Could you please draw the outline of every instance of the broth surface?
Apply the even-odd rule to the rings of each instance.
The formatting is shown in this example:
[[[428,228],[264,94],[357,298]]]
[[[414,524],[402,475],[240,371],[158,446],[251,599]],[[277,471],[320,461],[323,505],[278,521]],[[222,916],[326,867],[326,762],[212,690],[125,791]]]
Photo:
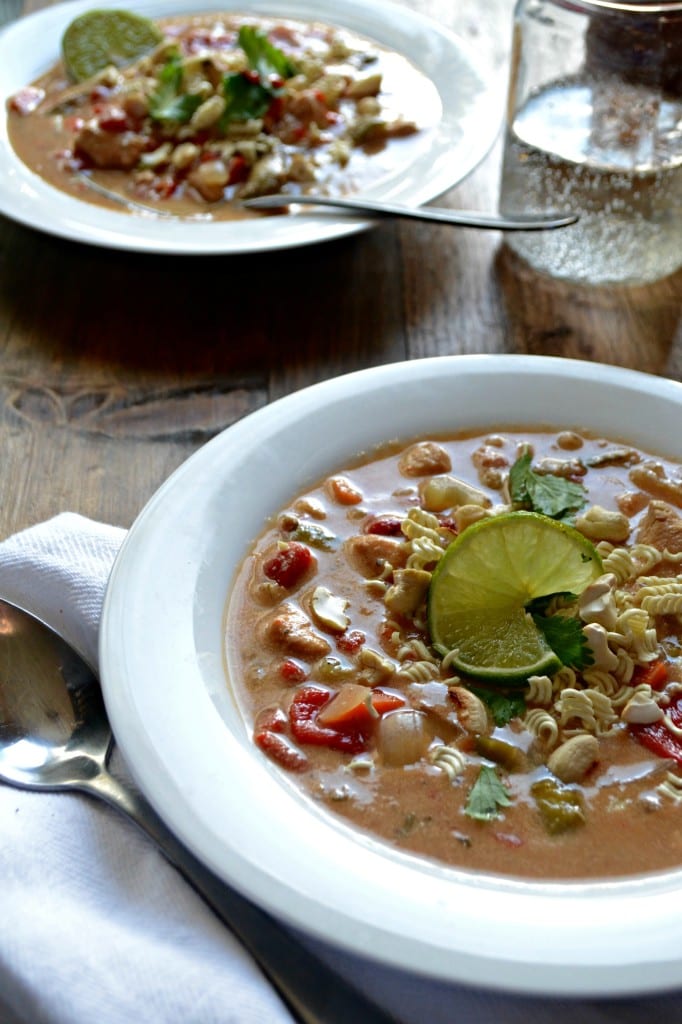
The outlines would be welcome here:
[[[557,879],[624,876],[681,866],[682,854],[682,717],[676,718],[682,675],[680,616],[667,607],[650,619],[646,651],[626,634],[633,610],[610,625],[609,645],[619,653],[618,668],[561,669],[551,680],[550,698],[522,686],[523,710],[497,726],[488,705],[486,729],[469,729],[457,693],[491,685],[456,675],[430,646],[423,600],[407,612],[397,611],[388,595],[415,544],[407,539],[406,521],[435,501],[429,483],[451,477],[473,489],[457,502],[428,513],[436,518],[442,549],[475,519],[508,509],[509,470],[521,453],[530,449],[535,472],[582,483],[586,500],[575,521],[585,534],[627,531],[623,540],[593,538],[608,574],[626,557],[638,562],[634,574],[613,584],[619,599],[637,605],[639,588],[654,577],[680,588],[682,479],[677,465],[619,443],[572,432],[503,431],[494,434],[430,440],[386,450],[364,463],[345,467],[292,501],[267,528],[242,566],[227,608],[226,647],[230,679],[259,748],[278,763],[292,784],[350,824],[401,849],[462,868],[518,877]],[[380,702],[379,716],[354,745],[337,739],[353,730],[337,724],[321,740],[318,727],[331,701],[349,683],[362,686]],[[670,718],[671,757],[649,747],[625,710],[636,689]],[[578,780],[558,779],[547,765],[553,751],[575,735],[595,736],[599,754]],[[419,716],[422,749],[398,753],[405,763],[392,763],[394,751],[380,740],[383,721],[407,711]],[[509,800],[486,820],[474,819],[466,809],[483,768],[493,769]],[[596,696],[593,722],[560,712],[570,690]],[[529,725],[531,712],[551,714],[557,725],[557,736],[547,741]],[[291,552],[305,547],[307,564],[299,576]],[[567,804],[579,810],[567,824],[563,817]],[[542,811],[548,785],[550,812]],[[652,564],[644,569],[637,559],[646,557]],[[320,603],[321,588],[332,598]]]

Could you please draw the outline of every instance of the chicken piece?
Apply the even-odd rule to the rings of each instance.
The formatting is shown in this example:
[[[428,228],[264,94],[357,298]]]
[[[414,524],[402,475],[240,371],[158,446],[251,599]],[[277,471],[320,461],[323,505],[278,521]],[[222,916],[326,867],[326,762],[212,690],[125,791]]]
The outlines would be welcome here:
[[[409,477],[425,476],[448,472],[452,469],[450,457],[446,450],[434,442],[424,441],[413,445],[405,450],[402,454],[399,461],[399,469],[402,475]]]
[[[379,577],[386,563],[395,568],[404,567],[407,559],[407,548],[404,540],[388,536],[376,534],[367,534],[350,537],[345,543],[344,548],[350,564],[365,578],[372,579]]]
[[[74,149],[76,153],[87,158],[89,162],[101,168],[129,170],[137,164],[141,155],[148,146],[148,139],[132,131],[116,132],[106,132],[96,128],[85,126],[76,138]]]
[[[328,654],[331,648],[327,640],[316,632],[307,616],[297,608],[292,605],[287,604],[266,622],[263,635],[264,644],[275,646],[286,656],[297,657],[310,662]]]
[[[651,502],[641,522],[637,537],[637,543],[654,546],[661,551],[667,550],[672,553],[682,552],[682,518],[674,508],[665,502],[656,500]]]

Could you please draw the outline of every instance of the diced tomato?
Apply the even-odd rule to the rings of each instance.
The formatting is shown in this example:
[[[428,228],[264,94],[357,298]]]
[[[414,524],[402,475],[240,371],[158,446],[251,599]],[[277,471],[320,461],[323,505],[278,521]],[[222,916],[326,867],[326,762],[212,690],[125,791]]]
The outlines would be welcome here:
[[[305,668],[293,659],[287,658],[279,665],[279,674],[284,680],[290,683],[301,683],[306,679],[307,675]]]
[[[165,199],[168,198],[174,194],[178,187],[178,182],[168,176],[157,180],[153,186],[153,190],[156,196],[161,199]]]
[[[283,767],[291,771],[305,771],[309,766],[309,760],[303,751],[299,750],[286,736],[268,730],[264,730],[254,735],[254,740],[257,746],[265,753]]]
[[[45,95],[45,91],[36,87],[28,86],[21,89],[8,100],[8,108],[24,116],[30,114],[38,107]]]
[[[663,660],[658,660],[650,663],[646,666],[638,666],[635,671],[632,683],[633,686],[644,684],[648,684],[654,691],[660,691],[664,689],[668,681],[668,668],[667,663]]]
[[[254,726],[254,732],[256,736],[261,732],[268,731],[280,733],[285,732],[288,726],[288,719],[286,713],[279,707],[270,707],[262,710],[257,717]]]
[[[401,536],[403,519],[397,516],[385,515],[374,519],[365,527],[364,532],[368,534],[375,534],[385,536]]]
[[[260,76],[258,71],[251,69],[246,70],[242,71],[242,75],[249,83],[254,84],[260,84]]]
[[[648,725],[630,725],[629,728],[632,735],[647,748],[662,758],[669,758],[682,765],[682,737],[678,736],[669,729],[662,720]],[[667,707],[667,713],[675,726],[682,729],[682,694]]]
[[[249,166],[245,158],[240,154],[235,154],[230,160],[228,166],[228,185],[232,185],[244,181],[248,178],[250,170]]]
[[[98,126],[102,131],[114,134],[119,134],[129,130],[131,126],[126,112],[120,108],[116,107],[111,107],[98,118]]]
[[[316,561],[309,548],[298,542],[293,541],[289,543],[275,555],[264,563],[263,570],[266,576],[286,589],[290,589],[299,583]]]
[[[359,649],[366,641],[366,636],[361,630],[351,630],[338,637],[336,643],[337,647],[341,652],[349,654],[356,653]]]
[[[322,746],[348,753],[358,753],[365,749],[367,738],[360,730],[340,731],[318,724],[317,717],[320,711],[332,698],[331,691],[312,685],[300,687],[291,702],[289,710],[289,719],[294,738],[301,743]]]

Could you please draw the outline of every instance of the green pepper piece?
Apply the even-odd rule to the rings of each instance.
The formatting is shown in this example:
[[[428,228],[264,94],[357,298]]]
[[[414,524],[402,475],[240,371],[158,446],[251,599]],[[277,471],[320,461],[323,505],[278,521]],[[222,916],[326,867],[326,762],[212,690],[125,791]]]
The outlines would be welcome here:
[[[489,736],[481,735],[476,738],[475,750],[477,754],[500,765],[508,771],[512,772],[523,770],[526,760],[523,751],[508,742]]]
[[[546,778],[532,785],[531,791],[545,828],[550,835],[557,835],[585,824],[584,802],[581,793],[574,789],[561,785],[557,780]]]

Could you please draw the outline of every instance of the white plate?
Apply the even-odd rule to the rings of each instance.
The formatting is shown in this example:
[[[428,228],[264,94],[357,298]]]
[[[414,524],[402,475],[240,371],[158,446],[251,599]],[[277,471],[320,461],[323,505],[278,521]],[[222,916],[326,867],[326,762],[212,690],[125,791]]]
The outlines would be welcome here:
[[[197,452],[159,489],[130,532],[112,573],[101,629],[101,668],[106,701],[118,742],[141,787],[173,830],[213,871],[293,926],[378,961],[437,978],[534,993],[586,995],[662,991],[682,984],[682,871],[611,882],[557,884],[518,882],[438,866],[361,836],[299,794],[253,745],[230,693],[222,659],[224,606],[235,568],[266,520],[302,489],[354,455],[386,439],[501,426],[580,426],[669,455],[679,450],[682,385],[621,369],[574,361],[522,356],[459,356],[383,366],[322,383],[278,401],[237,423]]]
[[[502,88],[493,75],[484,74],[482,57],[471,54],[455,35],[413,11],[382,0],[203,0],[198,5],[186,0],[143,0],[134,10],[151,17],[184,13],[188,10],[228,10],[327,22],[345,27],[403,54],[431,79],[439,95],[443,113],[436,128],[408,166],[398,167],[362,194],[417,206],[436,198],[462,180],[488,152],[500,125]],[[313,243],[354,234],[373,225],[370,220],[320,212],[228,222],[189,223],[112,211],[81,201],[49,186],[21,162],[10,146],[5,117],[0,128],[0,212],[21,223],[61,237],[119,249],[161,253],[220,254],[257,252]],[[0,97],[3,107],[8,97],[48,69],[58,59],[62,31],[76,15],[93,7],[121,7],[120,0],[78,0],[50,7],[10,25],[0,36]]]

